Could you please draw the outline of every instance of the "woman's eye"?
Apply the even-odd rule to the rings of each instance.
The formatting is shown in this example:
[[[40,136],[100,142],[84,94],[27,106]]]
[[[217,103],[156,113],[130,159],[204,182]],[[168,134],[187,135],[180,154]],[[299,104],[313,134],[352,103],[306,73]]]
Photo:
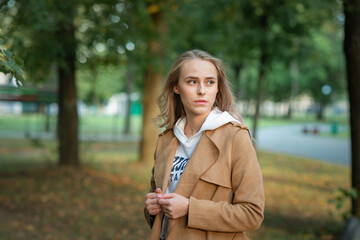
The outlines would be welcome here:
[[[189,80],[188,83],[191,84],[195,84],[196,83],[195,80]]]
[[[209,80],[207,83],[210,85],[215,84],[215,81],[213,80]]]

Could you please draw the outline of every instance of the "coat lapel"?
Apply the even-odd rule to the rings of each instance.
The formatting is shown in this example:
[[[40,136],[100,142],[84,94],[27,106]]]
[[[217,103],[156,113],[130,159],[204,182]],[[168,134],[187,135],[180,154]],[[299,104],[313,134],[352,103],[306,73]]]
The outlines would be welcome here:
[[[201,175],[206,171],[215,163],[218,158],[219,154],[219,150],[210,138],[211,134],[208,135],[204,133],[201,138],[199,142],[187,164],[176,188],[175,193],[176,193],[187,198],[189,198],[194,186],[198,180]],[[213,132],[212,130],[208,132]]]
[[[163,193],[165,193],[168,183],[172,166],[177,148],[178,144],[178,142],[177,138],[173,135],[171,130],[171,134],[169,131],[170,136],[163,136],[171,138],[168,140],[165,139],[164,144],[169,143],[162,148],[163,149],[158,149],[159,151],[158,156],[155,162],[154,172],[154,176],[156,185],[156,187],[160,187]]]

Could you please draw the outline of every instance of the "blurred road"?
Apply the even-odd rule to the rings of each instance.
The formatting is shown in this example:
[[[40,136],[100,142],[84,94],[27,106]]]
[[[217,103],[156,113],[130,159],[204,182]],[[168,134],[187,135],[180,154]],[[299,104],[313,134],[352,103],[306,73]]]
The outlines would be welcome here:
[[[302,130],[305,124],[293,125],[262,128],[258,130],[256,142],[259,150],[264,150],[268,151],[312,158],[332,163],[350,166],[350,140],[341,138],[327,137],[316,135],[311,132],[304,134]],[[307,128],[312,131],[316,125],[320,132],[329,132],[330,125],[326,124],[315,124],[306,124]]]

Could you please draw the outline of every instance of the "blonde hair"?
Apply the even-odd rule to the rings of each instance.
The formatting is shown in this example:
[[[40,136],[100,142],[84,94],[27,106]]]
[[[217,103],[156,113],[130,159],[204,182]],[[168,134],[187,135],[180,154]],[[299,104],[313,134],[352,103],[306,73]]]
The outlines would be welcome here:
[[[174,93],[173,89],[178,83],[182,65],[189,60],[198,59],[211,62],[215,66],[217,73],[219,90],[216,96],[214,107],[218,107],[222,111],[227,111],[240,121],[242,117],[235,113],[233,105],[233,97],[230,86],[225,73],[224,67],[221,61],[203,50],[189,50],[180,55],[171,68],[167,76],[165,84],[162,92],[157,99],[157,104],[160,110],[160,113],[157,118],[160,128],[166,127],[167,129],[172,128],[178,119],[186,115],[179,95]]]

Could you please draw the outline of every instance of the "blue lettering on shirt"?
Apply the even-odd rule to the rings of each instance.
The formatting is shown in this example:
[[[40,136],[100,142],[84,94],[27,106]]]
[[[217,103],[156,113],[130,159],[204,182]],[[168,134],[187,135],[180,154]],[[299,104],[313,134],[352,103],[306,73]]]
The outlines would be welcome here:
[[[170,181],[179,181],[180,178],[182,174],[184,169],[186,166],[189,159],[190,158],[179,157],[181,156],[176,156],[174,159],[173,165],[171,171],[170,177]]]

